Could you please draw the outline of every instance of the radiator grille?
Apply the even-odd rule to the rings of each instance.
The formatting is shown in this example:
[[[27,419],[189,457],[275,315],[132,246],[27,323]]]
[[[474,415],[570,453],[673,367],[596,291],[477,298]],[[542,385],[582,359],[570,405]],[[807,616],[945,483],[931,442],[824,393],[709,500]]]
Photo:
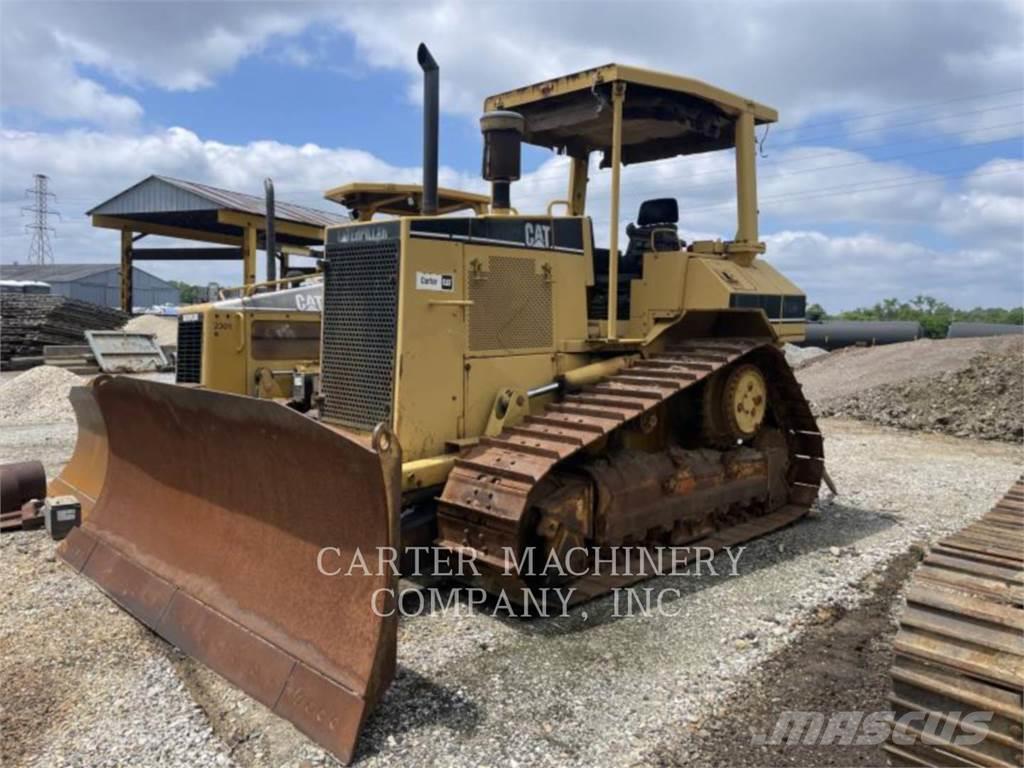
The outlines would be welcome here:
[[[176,360],[176,372],[175,379],[177,383],[201,384],[201,378],[203,333],[203,315],[199,316],[193,319],[179,319],[178,328]]]
[[[399,239],[370,242],[347,242],[328,248],[324,290],[322,369],[321,390],[324,397],[321,414],[326,419],[348,427],[369,430],[381,422],[391,425],[398,304]]]
[[[552,298],[551,281],[543,274],[538,274],[533,259],[497,256],[490,256],[489,271],[470,281],[469,297],[472,301],[469,322],[469,342],[471,351],[511,350],[545,348],[552,346]]]

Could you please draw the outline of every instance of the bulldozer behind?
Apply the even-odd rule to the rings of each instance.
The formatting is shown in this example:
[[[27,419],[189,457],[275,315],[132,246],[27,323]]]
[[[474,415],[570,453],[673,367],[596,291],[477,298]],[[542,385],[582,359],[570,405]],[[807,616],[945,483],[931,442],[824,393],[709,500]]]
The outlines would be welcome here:
[[[381,561],[384,550],[427,543],[478,564],[474,580],[496,595],[559,586],[583,601],[644,576],[609,577],[595,569],[595,553],[608,549],[731,545],[798,520],[815,500],[824,465],[821,434],[779,347],[803,336],[803,293],[763,259],[757,224],[754,126],[777,120],[775,110],[695,80],[612,64],[493,96],[485,102],[483,176],[492,186],[488,209],[469,199],[474,216],[449,216],[437,186],[438,66],[423,45],[418,59],[424,71],[424,181],[418,197],[398,194],[391,205],[420,206],[391,220],[358,219],[326,231],[318,389],[306,416],[270,399],[113,377],[98,378],[79,417],[98,419],[106,440],[92,442],[92,467],[104,477],[89,510],[63,546],[63,557],[141,621],[285,717],[345,761],[352,759],[361,722],[393,677],[397,617],[383,608],[394,598],[395,576]],[[620,247],[621,166],[734,147],[737,173],[737,232],[732,240],[683,242],[675,198],[644,200]],[[512,195],[524,142],[567,154],[567,193],[541,214],[518,213]],[[611,175],[606,247],[600,246],[588,204],[588,182],[598,153]],[[377,566],[362,574],[324,580],[317,567],[318,551],[334,546],[347,561],[357,552]],[[539,561],[568,568],[532,570],[521,565],[534,550]]]

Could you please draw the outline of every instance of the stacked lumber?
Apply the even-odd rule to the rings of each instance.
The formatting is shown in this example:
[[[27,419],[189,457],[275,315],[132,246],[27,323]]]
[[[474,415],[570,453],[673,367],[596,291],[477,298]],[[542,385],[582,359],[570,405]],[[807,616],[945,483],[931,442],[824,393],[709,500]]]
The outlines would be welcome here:
[[[25,358],[42,358],[46,345],[80,345],[85,343],[84,330],[112,330],[122,327],[130,316],[118,310],[62,296],[9,293],[0,295],[0,364],[5,368],[12,367]]]
[[[43,353],[43,364],[64,368],[78,375],[85,375],[96,374],[100,372],[100,368],[89,344],[82,345],[45,345]]]

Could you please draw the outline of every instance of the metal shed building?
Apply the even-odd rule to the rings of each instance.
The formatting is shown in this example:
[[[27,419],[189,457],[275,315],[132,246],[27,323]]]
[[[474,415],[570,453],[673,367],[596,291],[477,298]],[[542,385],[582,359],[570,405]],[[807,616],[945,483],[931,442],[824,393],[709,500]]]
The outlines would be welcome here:
[[[51,286],[51,293],[114,308],[121,307],[121,292],[120,264],[5,265],[0,266],[0,274],[4,279],[45,282]],[[132,281],[134,288],[134,307],[147,307],[155,305],[180,303],[180,291],[169,283],[136,267],[132,267]]]
[[[252,286],[257,280],[256,250],[265,248],[266,198],[154,174],[89,210],[93,226],[119,230],[121,263],[125,271],[121,289],[122,305],[138,305],[142,301],[134,296],[137,290],[130,277],[136,273],[127,269],[135,262],[145,260],[164,260],[181,261],[236,260],[242,263],[241,285]],[[277,200],[274,213],[278,269],[270,270],[282,275],[287,274],[290,256],[315,257],[323,243],[325,226],[346,222],[349,217]],[[209,244],[205,247],[149,248],[139,246],[138,242],[150,234]]]

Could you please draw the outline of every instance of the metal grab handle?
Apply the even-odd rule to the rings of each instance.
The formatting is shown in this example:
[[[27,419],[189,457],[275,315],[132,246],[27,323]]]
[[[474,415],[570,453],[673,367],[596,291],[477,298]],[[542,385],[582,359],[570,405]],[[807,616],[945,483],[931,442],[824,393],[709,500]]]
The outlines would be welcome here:
[[[245,317],[243,312],[240,311],[233,313],[239,322],[238,343],[235,350],[236,354],[242,352],[245,347]]]
[[[552,211],[553,207],[557,205],[563,205],[566,207],[567,211],[571,210],[571,203],[569,200],[557,199],[548,203],[547,210],[547,216],[551,218],[553,214]]]

